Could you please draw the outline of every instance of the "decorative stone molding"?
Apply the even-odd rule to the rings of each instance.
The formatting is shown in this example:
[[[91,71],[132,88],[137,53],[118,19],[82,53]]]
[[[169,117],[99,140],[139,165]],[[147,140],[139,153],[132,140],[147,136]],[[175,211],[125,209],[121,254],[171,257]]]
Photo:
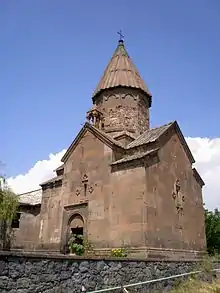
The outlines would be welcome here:
[[[177,179],[174,184],[172,195],[172,196],[175,201],[176,209],[177,209],[177,213],[181,215],[183,214],[183,206],[185,199],[185,198],[181,190],[180,180],[178,179]]]
[[[82,192],[83,192],[85,197],[87,197],[88,194],[87,193],[88,190],[90,194],[93,193],[94,189],[93,186],[88,184],[89,180],[88,175],[85,173],[82,177],[81,183],[82,182],[80,187],[77,188],[75,192],[78,197],[81,193]]]

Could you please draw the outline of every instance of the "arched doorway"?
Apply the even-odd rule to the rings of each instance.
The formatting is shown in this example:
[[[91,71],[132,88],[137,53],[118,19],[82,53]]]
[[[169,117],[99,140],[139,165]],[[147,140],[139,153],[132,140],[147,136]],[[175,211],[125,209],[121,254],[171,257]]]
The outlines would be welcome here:
[[[84,227],[84,220],[82,216],[80,214],[76,213],[69,218],[67,230],[66,248],[65,251],[66,253],[70,253],[71,251],[71,244],[69,243],[83,245]]]
[[[84,233],[84,221],[81,215],[79,214],[75,214],[70,217],[68,227],[69,225],[69,233],[73,235],[82,235],[83,237]]]

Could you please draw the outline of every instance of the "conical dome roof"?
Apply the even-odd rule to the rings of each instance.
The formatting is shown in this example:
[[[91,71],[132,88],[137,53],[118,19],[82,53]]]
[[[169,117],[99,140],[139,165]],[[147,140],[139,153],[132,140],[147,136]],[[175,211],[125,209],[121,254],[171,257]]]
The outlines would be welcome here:
[[[140,89],[144,92],[151,98],[151,94],[144,82],[140,76],[136,68],[128,54],[125,48],[124,43],[121,39],[109,63],[106,68],[102,77],[93,95],[93,101],[97,95],[104,90],[117,87],[127,87]]]

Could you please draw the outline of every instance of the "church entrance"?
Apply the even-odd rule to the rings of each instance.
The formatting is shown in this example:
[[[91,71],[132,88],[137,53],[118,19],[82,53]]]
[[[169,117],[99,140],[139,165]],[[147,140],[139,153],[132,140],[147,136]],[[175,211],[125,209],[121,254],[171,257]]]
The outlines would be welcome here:
[[[62,235],[62,242],[61,251],[66,254],[70,252],[70,237],[73,242],[77,237],[77,241],[79,240],[79,242],[84,244],[84,239],[88,238],[87,237],[87,226],[88,208],[88,204],[86,203],[80,203],[78,204],[74,204],[66,205],[64,208],[63,220]]]
[[[77,246],[75,244],[79,245],[78,248],[81,245],[83,245],[84,233],[84,221],[81,215],[79,214],[75,214],[70,217],[68,225],[68,241],[69,251],[70,253],[74,253],[73,248]]]

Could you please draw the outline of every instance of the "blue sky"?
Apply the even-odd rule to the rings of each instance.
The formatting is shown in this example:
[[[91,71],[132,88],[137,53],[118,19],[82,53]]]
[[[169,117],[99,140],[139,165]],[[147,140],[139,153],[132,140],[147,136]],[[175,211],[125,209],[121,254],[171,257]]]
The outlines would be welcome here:
[[[0,0],[0,88],[1,110],[0,121],[2,128],[0,150],[0,158],[6,165],[5,171],[10,177],[26,172],[39,160],[47,159],[49,154],[58,152],[69,145],[85,120],[85,113],[91,105],[91,96],[117,44],[118,39],[117,30],[122,29],[125,36],[125,46],[153,95],[153,102],[151,110],[151,124],[155,126],[177,119],[185,136],[190,137],[207,137],[212,139],[220,136],[219,120],[220,94],[220,0],[191,0],[177,1],[119,0],[103,1],[99,0],[87,1],[30,0],[10,1]]]

